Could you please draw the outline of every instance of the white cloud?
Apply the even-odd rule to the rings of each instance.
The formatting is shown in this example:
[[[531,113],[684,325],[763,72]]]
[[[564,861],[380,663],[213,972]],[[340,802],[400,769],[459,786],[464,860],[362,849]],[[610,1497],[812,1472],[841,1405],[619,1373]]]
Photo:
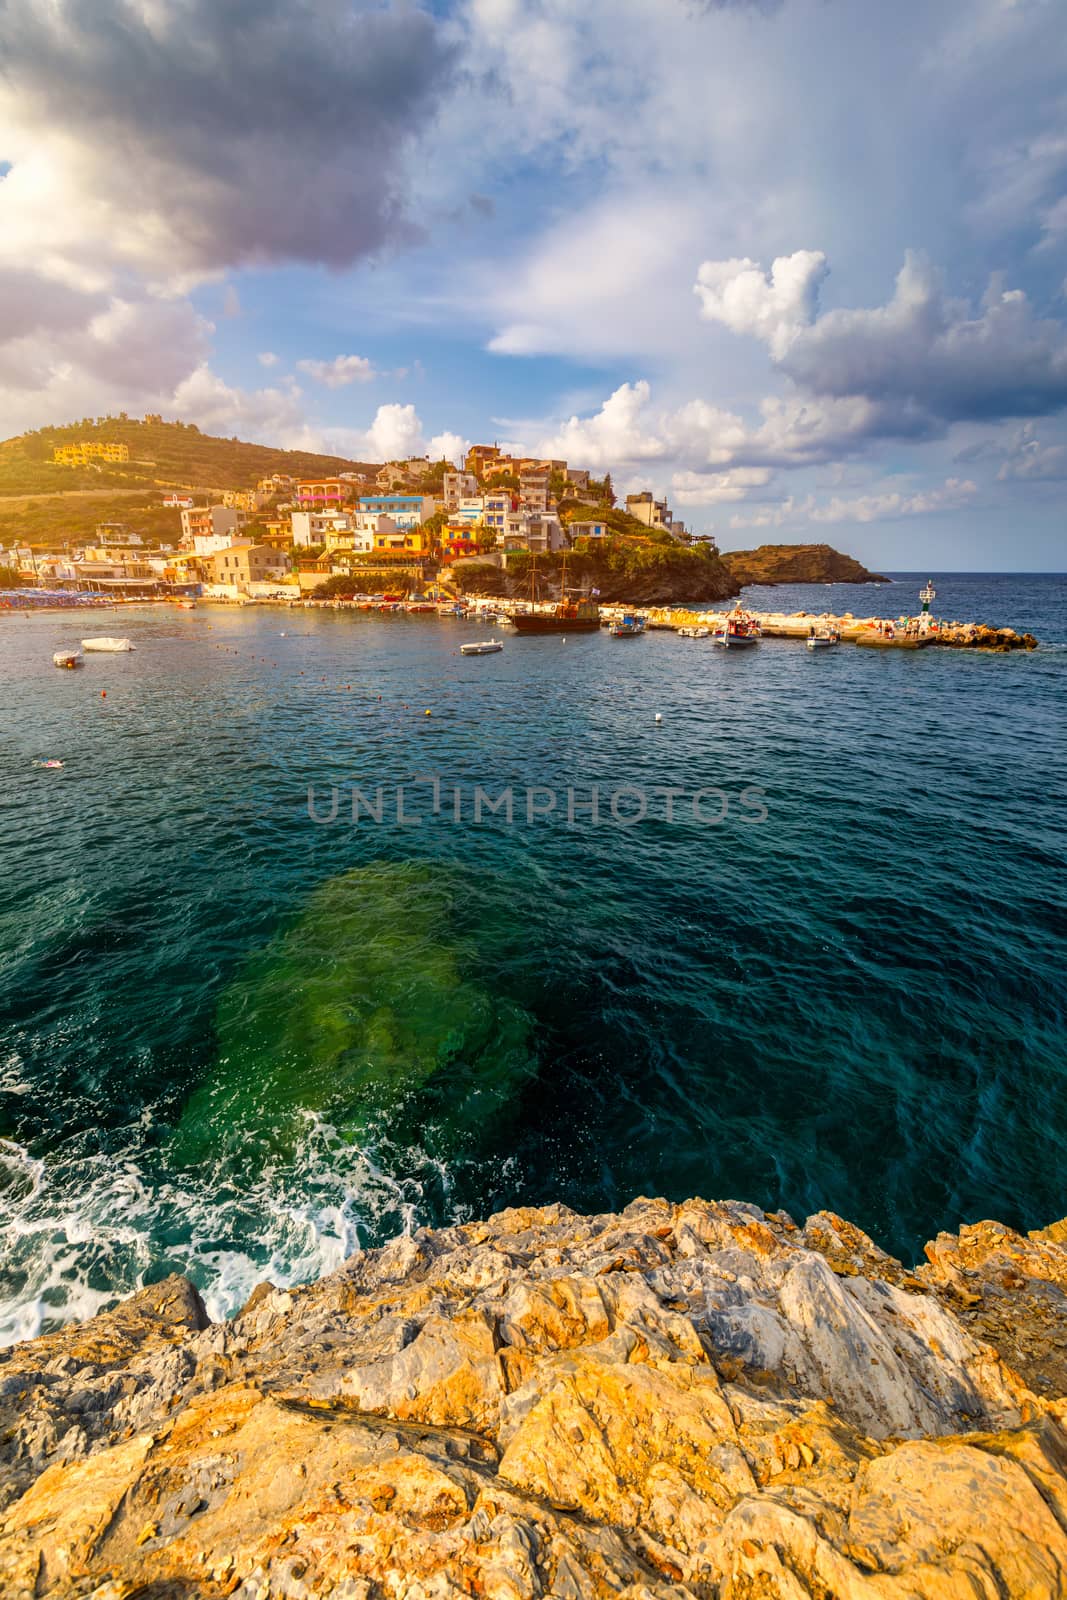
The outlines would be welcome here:
[[[29,274],[9,274],[0,267],[0,436],[105,410],[152,409],[206,357],[211,326],[186,302],[150,297],[137,299],[80,292],[62,284],[37,281]]]
[[[203,362],[175,388],[167,409],[182,419],[194,422],[208,432],[272,443],[289,448],[317,448],[310,442],[302,408],[300,391],[295,385],[249,391],[229,385]]]
[[[675,472],[671,478],[671,501],[685,507],[699,507],[730,503],[745,500],[752,489],[765,487],[772,478],[771,468],[736,468],[727,472],[706,476],[690,471]]]
[[[259,363],[264,367],[269,369],[274,367],[279,364],[280,359],[278,355],[271,351],[264,351],[259,353],[258,358]]]
[[[819,289],[829,270],[823,252],[801,250],[774,260],[769,275],[750,258],[703,262],[699,267],[694,291],[701,300],[701,315],[705,320],[719,322],[736,333],[753,335],[767,344],[776,360],[783,357],[800,331],[814,320]]]
[[[542,440],[537,448],[539,455],[566,459],[573,464],[594,470],[609,469],[642,461],[662,459],[668,452],[667,442],[653,432],[647,415],[651,393],[649,382],[642,380],[632,384],[624,384],[605,401],[599,412],[589,418],[570,417],[556,434]]]
[[[691,341],[689,311],[685,297],[688,281],[687,263],[702,243],[703,218],[693,210],[691,192],[666,189],[661,180],[655,187],[620,190],[555,223],[531,246],[526,240],[515,255],[476,271],[473,282],[467,269],[457,298],[479,317],[489,317],[495,330],[488,348],[501,355],[583,354],[597,357],[642,351],[662,357],[665,350],[682,348]]]
[[[1042,444],[1038,437],[1033,423],[1026,423],[1018,430],[1010,444],[1007,458],[1000,467],[997,476],[999,481],[1021,480],[1040,481],[1053,481],[1067,479],[1067,443]]]
[[[371,362],[366,358],[354,355],[339,355],[329,361],[310,359],[299,360],[296,364],[298,369],[315,380],[330,388],[344,387],[354,382],[366,383],[374,380],[377,375]]]
[[[432,437],[429,441],[427,453],[432,461],[446,460],[458,465],[464,460],[470,448],[470,441],[452,432],[446,432]]]
[[[389,403],[379,407],[365,438],[368,459],[399,460],[424,453],[422,426],[413,404]]]
[[[974,481],[949,478],[941,485],[928,490],[905,493],[898,489],[887,489],[879,493],[849,498],[835,496],[824,502],[811,495],[801,500],[790,497],[781,502],[731,516],[728,527],[732,530],[792,527],[826,524],[858,523],[863,524],[957,510],[969,506],[978,492]]]

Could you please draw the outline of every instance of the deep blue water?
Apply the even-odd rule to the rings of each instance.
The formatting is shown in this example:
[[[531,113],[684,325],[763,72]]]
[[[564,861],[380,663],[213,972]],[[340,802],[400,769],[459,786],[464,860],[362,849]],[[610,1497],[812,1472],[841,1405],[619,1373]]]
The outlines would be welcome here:
[[[615,1208],[639,1193],[738,1197],[799,1215],[830,1206],[908,1258],[937,1230],[988,1215],[1032,1227],[1067,1213],[1067,1028],[1064,1015],[1067,578],[934,574],[939,615],[1031,629],[1043,644],[1035,655],[838,651],[818,656],[783,640],[725,659],[702,640],[509,639],[502,655],[459,658],[470,627],[438,618],[144,608],[94,622],[64,614],[0,619],[0,1336],[9,1338],[88,1310],[172,1269],[191,1273],[217,1312],[239,1305],[256,1280],[310,1277],[407,1223],[484,1213],[503,1204],[560,1199],[583,1209]],[[756,607],[908,611],[925,573],[901,578],[899,591],[809,587],[746,594]],[[312,822],[306,799],[352,783],[384,793],[383,823]],[[65,675],[50,654],[84,632],[122,629],[139,648]],[[407,792],[418,826],[397,826],[395,785],[431,773],[445,784],[441,815],[430,815],[428,785]],[[630,827],[611,822],[608,797],[626,784],[649,792],[649,817]],[[515,790],[517,813],[472,819],[473,787]],[[725,790],[726,821],[694,820],[693,791]],[[553,788],[559,809],[526,825],[526,787]],[[595,826],[582,806],[596,783],[605,820]],[[659,787],[678,790],[670,823]]]

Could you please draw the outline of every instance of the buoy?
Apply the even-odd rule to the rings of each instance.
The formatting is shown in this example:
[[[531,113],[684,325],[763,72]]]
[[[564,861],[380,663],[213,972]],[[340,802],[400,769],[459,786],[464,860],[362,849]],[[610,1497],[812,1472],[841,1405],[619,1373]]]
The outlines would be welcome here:
[[[101,698],[106,698],[107,696],[107,692],[108,691],[105,690],[101,691]]]
[[[432,714],[431,710],[427,709],[424,714],[428,717],[432,715]]]
[[[658,711],[655,715],[655,721],[657,724],[662,722],[662,715]]]

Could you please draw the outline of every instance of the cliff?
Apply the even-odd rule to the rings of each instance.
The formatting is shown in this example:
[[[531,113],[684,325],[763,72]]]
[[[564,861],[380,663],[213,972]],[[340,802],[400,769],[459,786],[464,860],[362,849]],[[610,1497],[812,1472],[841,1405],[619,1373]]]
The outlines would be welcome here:
[[[753,551],[724,552],[721,559],[736,582],[742,585],[767,585],[801,583],[884,583],[890,581],[884,577],[870,572],[857,561],[825,544],[796,545],[763,545]]]
[[[660,604],[722,600],[739,594],[739,585],[716,552],[704,544],[688,547],[671,541],[659,543],[607,538],[600,549],[568,553],[568,586],[597,589],[602,602],[622,601],[637,604]],[[505,571],[487,562],[457,562],[449,571],[454,581],[468,592],[521,599],[529,595],[528,561],[523,553],[512,553]],[[557,554],[537,558],[538,594],[543,600],[559,594],[561,557]]]
[[[937,1238],[922,1269],[908,1271],[841,1218],[821,1213],[803,1225],[743,1204],[637,1200],[621,1214],[582,1218],[561,1207],[507,1211],[487,1221],[404,1237],[355,1258],[319,1284],[283,1293],[263,1284],[233,1321],[211,1327],[193,1287],[174,1277],[89,1322],[12,1349],[0,1364],[0,1593],[119,1600],[207,1597],[374,1600],[538,1600],[829,1600],[929,1600],[1062,1595],[1067,1585],[1067,1225],[1026,1237],[990,1222]]]

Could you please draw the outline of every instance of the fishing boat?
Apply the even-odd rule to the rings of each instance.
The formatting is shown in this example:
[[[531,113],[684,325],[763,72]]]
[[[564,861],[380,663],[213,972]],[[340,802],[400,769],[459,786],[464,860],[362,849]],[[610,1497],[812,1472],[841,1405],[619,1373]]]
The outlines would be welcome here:
[[[614,638],[632,638],[640,636],[644,633],[645,625],[643,619],[631,614],[627,614],[612,624],[609,630],[610,636]]]
[[[757,644],[761,637],[761,626],[757,618],[738,607],[715,625],[711,635],[712,643],[727,648],[742,648]]]
[[[840,634],[835,628],[823,628],[810,633],[807,638],[806,644],[809,651],[816,651],[835,647],[840,644]]]
[[[484,655],[501,652],[503,648],[502,642],[492,639],[488,641],[466,643],[460,646],[460,653],[465,656]]]
[[[709,637],[710,629],[706,626],[686,626],[678,628],[677,632],[678,636],[687,638],[700,639]]]
[[[594,598],[568,599],[566,584],[567,559],[564,555],[561,576],[561,592],[559,604],[545,611],[536,611],[537,590],[536,557],[530,557],[530,606],[528,610],[513,613],[510,619],[520,636],[556,633],[589,632],[598,631],[600,624],[599,606]]]
[[[128,638],[110,637],[82,639],[81,644],[83,650],[91,652],[114,653],[127,653],[133,651],[134,647]]]
[[[83,657],[80,650],[60,650],[53,654],[53,664],[57,667],[71,670],[81,667],[83,663]]]

